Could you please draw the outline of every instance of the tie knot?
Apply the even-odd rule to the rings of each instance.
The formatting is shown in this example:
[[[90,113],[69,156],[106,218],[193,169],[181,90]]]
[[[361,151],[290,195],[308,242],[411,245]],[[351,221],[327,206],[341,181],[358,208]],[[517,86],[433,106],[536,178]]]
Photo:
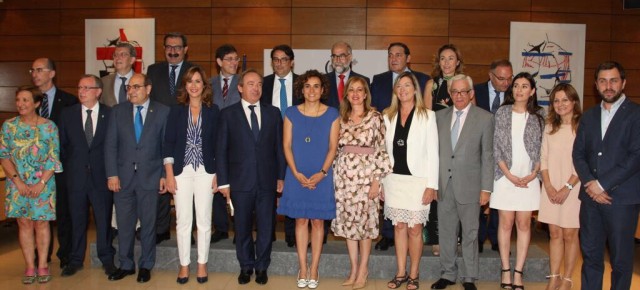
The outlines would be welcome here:
[[[230,78],[223,78],[224,83],[227,84],[229,79]]]
[[[122,81],[123,83],[126,82],[127,78],[125,77],[119,77]]]
[[[142,112],[140,111],[144,108],[143,107],[142,105],[140,105],[136,106],[136,107],[138,111],[138,112]]]
[[[87,109],[86,111],[88,115],[89,113],[89,116],[92,112],[92,110],[91,109]]]
[[[253,112],[256,106],[257,105],[250,105],[248,106],[251,111]]]
[[[499,97],[500,96],[500,92],[496,90],[494,90],[494,91],[496,95],[496,97]]]
[[[279,80],[282,85],[284,85],[286,80],[285,78],[280,78]]]
[[[345,76],[344,74],[340,74],[338,77],[342,80],[346,77]]]
[[[177,69],[178,65],[171,65],[172,72],[173,71],[175,71]]]
[[[463,111],[457,111],[455,112],[458,118],[459,117],[463,114]]]

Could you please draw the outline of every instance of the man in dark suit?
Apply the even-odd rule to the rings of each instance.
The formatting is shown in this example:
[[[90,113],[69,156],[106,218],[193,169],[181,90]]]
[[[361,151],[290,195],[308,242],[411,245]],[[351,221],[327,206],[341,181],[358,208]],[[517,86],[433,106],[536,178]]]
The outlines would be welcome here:
[[[262,77],[256,70],[246,70],[240,77],[238,88],[242,96],[242,101],[225,109],[221,113],[216,154],[217,175],[220,192],[226,197],[230,197],[235,209],[235,225],[236,253],[241,269],[238,279],[239,285],[248,283],[254,270],[256,271],[256,284],[266,284],[268,280],[267,271],[271,259],[272,237],[275,215],[276,192],[282,192],[284,175],[286,168],[282,145],[282,118],[278,109],[270,105],[259,102],[262,92]],[[252,237],[254,221],[254,212],[257,235],[255,242]]]
[[[511,84],[513,76],[512,66],[509,60],[502,59],[493,61],[490,66],[489,81],[475,85],[474,88],[476,105],[481,108],[489,112],[494,113],[503,102],[506,92]],[[483,253],[483,243],[488,237],[491,243],[491,249],[498,252],[498,246],[497,233],[499,221],[498,210],[489,208],[488,206],[483,206],[479,216],[480,223],[478,233],[478,251]]]
[[[43,117],[50,119],[59,126],[59,118],[63,108],[76,104],[78,101],[76,97],[60,89],[55,86],[56,68],[55,62],[48,58],[39,58],[34,61],[30,70],[31,78],[33,85],[39,88],[44,95],[39,114]],[[67,192],[65,181],[65,172],[55,174],[56,182],[56,214],[57,234],[59,246],[58,250],[56,254],[60,261],[60,267],[63,269],[68,264],[71,251],[71,226]],[[53,248],[53,243],[54,239],[50,239],[49,251],[47,260],[50,261]],[[51,223],[51,230],[53,227],[53,223]]]
[[[180,86],[182,77],[185,71],[193,65],[185,59],[188,49],[186,36],[181,33],[174,32],[164,35],[164,48],[166,61],[149,66],[147,73],[152,83],[152,88],[150,96],[151,100],[170,106],[177,104],[176,93]],[[156,243],[170,239],[170,231],[171,217],[170,213],[171,205],[171,194],[165,194],[159,196],[157,212],[156,231],[157,232]]]
[[[295,55],[291,47],[285,44],[281,44],[274,47],[271,51],[271,63],[274,73],[265,77],[262,87],[262,95],[260,99],[261,104],[271,105],[279,109],[282,117],[284,120],[284,113],[288,107],[301,104],[301,99],[293,95],[293,84],[298,76],[292,71],[294,64]],[[295,220],[285,216],[284,225],[285,237],[285,241],[288,247],[293,247],[295,244]],[[273,239],[275,240],[275,229],[274,227]]]
[[[604,254],[608,244],[611,266],[611,289],[630,289],[633,272],[634,258],[634,235],[640,209],[640,106],[626,97],[623,92],[626,82],[625,72],[620,63],[609,61],[598,65],[595,74],[595,84],[602,100],[601,104],[585,112],[578,127],[573,148],[573,156],[574,166],[583,186],[579,195],[581,201],[580,214],[580,241],[583,258],[581,277],[581,289],[602,289],[604,269]]]
[[[118,280],[135,273],[135,263],[133,259],[133,251],[136,220],[140,220],[141,255],[138,263],[139,269],[137,282],[147,282],[150,278],[150,271],[155,264],[156,214],[159,191],[162,195],[166,192],[163,168],[162,149],[163,139],[169,108],[148,98],[152,88],[150,79],[142,74],[133,74],[127,86],[129,102],[119,104],[113,108],[105,142],[105,163],[109,190],[113,191],[118,229],[118,240],[120,267],[109,276],[109,280]]]
[[[61,276],[72,276],[83,267],[87,243],[87,229],[89,218],[89,207],[93,208],[93,217],[96,227],[96,241],[98,254],[107,275],[112,274],[115,270],[113,259],[115,251],[111,244],[112,240],[110,226],[113,201],[113,194],[107,189],[104,156],[104,144],[111,108],[98,102],[102,91],[102,82],[96,75],[83,75],[79,81],[78,86],[78,96],[80,103],[67,108],[62,113],[59,120],[59,129],[62,166],[71,174],[66,175],[69,199],[68,204],[70,211],[72,228],[71,253],[69,263],[62,271]]]
[[[493,186],[494,173],[493,142],[493,115],[471,104],[474,94],[471,78],[460,73],[449,80],[447,86],[454,105],[436,113],[439,141],[439,163],[438,222],[438,228],[440,247],[440,279],[430,287],[434,289],[442,289],[454,284],[459,276],[465,290],[476,290],[475,281],[479,275],[479,260],[477,250],[478,217],[481,205],[487,205]],[[457,255],[457,240],[460,230],[462,234],[462,263],[456,267]]]
[[[421,91],[424,91],[427,81],[431,78],[427,75],[417,71],[410,70],[408,66],[411,59],[410,51],[407,45],[403,43],[398,42],[394,43],[391,43],[388,48],[388,59],[389,71],[373,76],[371,87],[372,101],[371,105],[381,112],[390,105],[393,91],[393,85],[398,75],[403,72],[410,71],[415,75],[419,83]]]
[[[213,103],[217,105],[221,110],[239,102],[241,98],[238,89],[238,75],[236,74],[238,69],[239,59],[236,48],[230,44],[224,44],[216,49],[216,60],[219,70],[219,75],[212,77],[211,82],[213,93]],[[228,238],[229,224],[229,218],[226,207],[228,202],[220,192],[215,192],[213,202],[213,231],[210,242],[212,244]]]
[[[326,75],[330,82],[330,88],[329,95],[326,101],[326,105],[339,109],[342,100],[344,96],[342,95],[344,91],[346,83],[351,76],[358,76],[364,78],[369,86],[370,82],[369,78],[359,74],[351,70],[352,58],[352,48],[347,42],[337,42],[332,46],[331,53],[331,64],[334,70]]]
[[[101,97],[100,102],[112,107],[116,105],[127,101],[127,92],[125,88],[129,82],[134,73],[133,66],[136,63],[137,53],[133,45],[127,42],[119,42],[116,46],[113,56],[113,64],[116,72],[103,77],[102,76],[103,88],[103,93]]]
[[[389,71],[375,75],[372,82],[371,87],[372,100],[371,105],[381,112],[389,106],[391,102],[393,91],[393,85],[398,75],[406,71],[411,71],[416,77],[420,86],[420,91],[424,91],[427,82],[430,78],[424,73],[413,71],[408,68],[408,64],[411,60],[410,51],[407,45],[403,43],[397,42],[389,44],[388,51],[388,59]],[[386,251],[389,247],[394,245],[394,229],[390,220],[384,218],[381,231],[382,239],[375,244],[375,249]]]

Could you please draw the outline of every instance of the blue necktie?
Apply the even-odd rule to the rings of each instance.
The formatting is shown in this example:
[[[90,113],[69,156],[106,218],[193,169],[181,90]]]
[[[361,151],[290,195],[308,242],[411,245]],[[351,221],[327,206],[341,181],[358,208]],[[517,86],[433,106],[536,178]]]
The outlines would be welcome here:
[[[456,118],[454,122],[453,126],[451,130],[451,137],[452,149],[455,150],[456,145],[458,138],[460,127],[460,116],[462,115],[463,111],[456,111]]]
[[[143,121],[141,113],[141,111],[143,107],[144,106],[140,105],[136,107],[137,109],[134,122],[134,128],[135,132],[136,142],[139,143],[141,135],[143,128]]]
[[[123,103],[127,101],[127,97],[126,82],[127,78],[125,77],[120,77],[121,81],[121,84],[119,92],[118,100],[118,104]]]
[[[257,113],[256,115],[254,108],[255,110],[256,105],[249,105],[249,109],[251,110],[250,120],[251,118],[251,129],[254,136],[255,141],[259,140],[258,139],[259,131],[259,125],[257,117]]]
[[[45,92],[45,94],[43,94],[43,99],[41,103],[41,116],[48,119],[49,117],[49,103],[48,96]]]
[[[500,94],[496,89],[495,92],[496,95],[492,103],[491,108],[491,113],[495,114],[495,113],[500,105],[501,104],[500,99]]]
[[[279,80],[281,84],[280,93],[280,108],[282,117],[284,118],[285,114],[285,110],[286,110],[288,106],[287,102],[287,98],[285,82],[286,79],[282,78],[279,79]]]
[[[171,71],[169,77],[169,86],[170,94],[172,97],[175,96],[176,82],[176,68],[179,66],[177,65],[171,65]]]

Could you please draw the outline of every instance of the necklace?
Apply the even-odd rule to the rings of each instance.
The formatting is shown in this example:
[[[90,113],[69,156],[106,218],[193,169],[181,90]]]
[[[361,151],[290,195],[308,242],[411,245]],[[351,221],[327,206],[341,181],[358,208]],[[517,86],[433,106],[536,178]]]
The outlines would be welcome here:
[[[308,118],[311,118],[311,116],[307,116],[306,113],[306,104],[307,103],[303,104],[303,114],[306,118],[305,119],[305,128],[307,132],[306,136],[304,139],[305,143],[310,143],[311,141],[311,133],[312,133],[315,126],[315,122],[316,120],[314,117],[311,128],[310,129],[307,123],[308,122]],[[320,105],[318,105],[315,116],[313,116],[317,118],[319,111]]]

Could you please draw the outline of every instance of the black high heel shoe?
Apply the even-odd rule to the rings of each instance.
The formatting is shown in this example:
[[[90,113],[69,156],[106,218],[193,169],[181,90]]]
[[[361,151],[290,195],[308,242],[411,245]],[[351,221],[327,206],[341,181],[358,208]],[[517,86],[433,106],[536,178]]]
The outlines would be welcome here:
[[[501,279],[500,288],[503,289],[513,289],[513,284],[511,283],[502,283],[502,273],[507,272],[509,272],[509,276],[511,272],[511,269],[509,268],[507,269],[501,269]]]
[[[513,290],[519,289],[524,290],[524,285],[515,285],[514,283],[513,288]],[[514,269],[514,276],[516,273],[521,275],[521,279],[523,276],[523,272],[518,270]]]

